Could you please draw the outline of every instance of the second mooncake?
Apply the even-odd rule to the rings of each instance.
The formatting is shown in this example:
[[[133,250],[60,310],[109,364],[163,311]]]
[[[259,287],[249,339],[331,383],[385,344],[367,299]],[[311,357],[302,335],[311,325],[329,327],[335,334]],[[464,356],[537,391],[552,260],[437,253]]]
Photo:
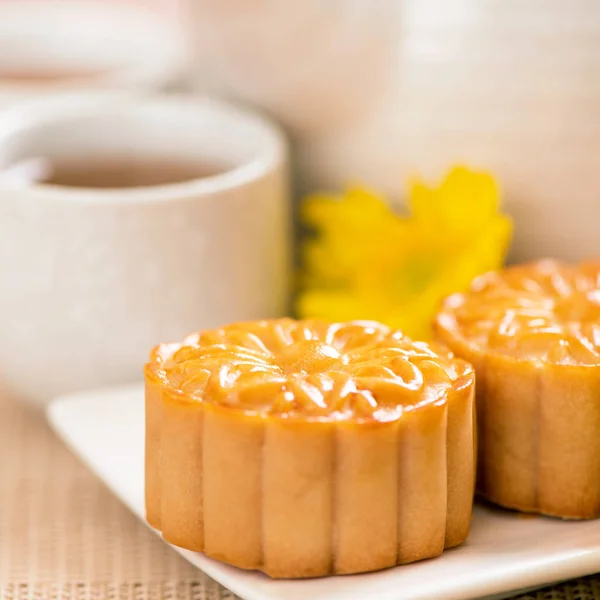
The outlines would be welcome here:
[[[477,374],[477,398],[479,462],[478,489],[488,499],[506,507],[567,518],[591,518],[600,516],[600,264],[588,264],[576,267],[555,261],[545,260],[487,274],[475,280],[468,292],[449,296],[436,320],[437,336],[458,355],[473,363]]]
[[[446,548],[462,543],[468,534],[474,486],[473,372],[469,364],[374,322],[329,323],[283,319],[239,324],[192,335],[179,344],[158,345],[146,366],[146,506],[148,522],[160,530],[167,541],[246,569],[259,569],[275,577],[302,577],[370,571],[439,555]]]

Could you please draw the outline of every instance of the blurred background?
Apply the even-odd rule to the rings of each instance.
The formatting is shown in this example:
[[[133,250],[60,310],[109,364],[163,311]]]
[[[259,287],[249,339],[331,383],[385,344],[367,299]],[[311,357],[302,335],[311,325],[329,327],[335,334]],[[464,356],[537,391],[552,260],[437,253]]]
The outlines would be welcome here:
[[[129,4],[148,11],[172,26],[185,42],[188,61],[185,79],[196,90],[236,99],[270,113],[293,135],[302,191],[325,186],[335,188],[351,179],[372,184],[396,200],[402,197],[405,177],[417,173],[435,178],[456,161],[495,171],[506,193],[506,205],[517,221],[512,257],[519,260],[555,253],[571,259],[594,253],[592,219],[580,220],[580,210],[595,211],[594,195],[598,187],[597,160],[598,124],[600,8],[595,0],[576,0],[566,5],[559,0],[487,0],[483,2],[394,0],[373,3],[366,0],[334,0],[324,3],[313,0],[304,2],[212,0],[129,0]],[[577,184],[576,211],[564,200]],[[114,0],[102,2],[121,6],[127,3]],[[61,0],[47,0],[47,4],[59,5]]]
[[[0,5],[0,221],[0,281],[12,294],[4,299],[4,323],[0,317],[0,371],[21,390],[26,369],[25,351],[34,346],[57,361],[44,372],[45,396],[93,384],[135,379],[149,347],[156,341],[181,337],[187,330],[216,326],[225,321],[293,314],[337,319],[372,318],[400,326],[417,337],[428,337],[431,320],[443,296],[466,287],[477,274],[504,265],[548,256],[573,261],[597,258],[600,176],[600,4],[594,0],[452,0],[345,0],[290,2],[279,0],[1,0]],[[269,169],[271,204],[259,204],[266,193],[235,176],[236,197],[224,176],[267,156],[263,136],[242,121],[261,118],[284,141]],[[240,115],[216,118],[209,104],[227,105]],[[178,108],[166,99],[176,96],[196,108]],[[140,99],[126,109],[117,98],[133,95]],[[81,377],[58,373],[65,362]],[[160,217],[156,199],[172,202]],[[209,181],[194,189],[169,184]],[[192,201],[199,208],[194,216],[185,212]],[[120,356],[108,349],[118,337]]]

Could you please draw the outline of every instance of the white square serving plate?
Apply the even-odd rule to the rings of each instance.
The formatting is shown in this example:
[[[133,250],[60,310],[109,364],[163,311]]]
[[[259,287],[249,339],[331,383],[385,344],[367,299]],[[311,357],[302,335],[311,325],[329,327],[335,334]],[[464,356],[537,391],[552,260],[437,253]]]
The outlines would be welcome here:
[[[568,522],[542,517],[524,517],[514,513],[477,505],[474,512],[471,534],[466,544],[446,552],[438,558],[369,574],[302,580],[273,580],[257,572],[247,572],[210,559],[201,554],[174,548],[187,560],[245,600],[452,600],[488,597],[501,598],[555,582],[600,571],[600,521]],[[142,384],[84,392],[56,399],[48,407],[48,418],[53,428],[64,441],[139,519],[144,520],[143,446],[144,442],[144,393]]]

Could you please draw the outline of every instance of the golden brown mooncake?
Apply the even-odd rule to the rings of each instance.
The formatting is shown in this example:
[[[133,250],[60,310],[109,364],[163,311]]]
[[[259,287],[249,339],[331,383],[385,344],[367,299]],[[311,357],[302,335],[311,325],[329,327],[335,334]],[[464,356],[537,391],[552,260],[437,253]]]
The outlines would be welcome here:
[[[437,337],[456,354],[474,364],[477,379],[478,447],[478,489],[483,496],[500,505],[524,511],[575,519],[600,517],[600,264],[585,264],[577,267],[546,260],[484,275],[474,281],[469,292],[448,297],[436,321]]]
[[[191,335],[179,344],[165,344],[155,348],[146,367],[146,518],[169,542],[246,569],[259,569],[274,577],[294,578],[369,571],[440,555],[445,548],[462,543],[468,534],[474,490],[474,374],[470,365],[423,343],[414,343],[400,333],[373,322],[326,323],[285,319],[237,324]]]

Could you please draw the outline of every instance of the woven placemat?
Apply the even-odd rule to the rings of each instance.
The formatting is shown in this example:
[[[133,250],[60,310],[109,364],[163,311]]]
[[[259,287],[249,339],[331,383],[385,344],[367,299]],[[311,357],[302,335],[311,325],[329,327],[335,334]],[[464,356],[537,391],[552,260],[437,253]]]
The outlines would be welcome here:
[[[41,414],[12,401],[0,390],[0,597],[4,600],[234,600],[235,596],[190,565],[140,523],[94,476],[89,473],[52,433]],[[600,577],[590,577],[519,597],[522,600],[585,600],[600,599]]]

